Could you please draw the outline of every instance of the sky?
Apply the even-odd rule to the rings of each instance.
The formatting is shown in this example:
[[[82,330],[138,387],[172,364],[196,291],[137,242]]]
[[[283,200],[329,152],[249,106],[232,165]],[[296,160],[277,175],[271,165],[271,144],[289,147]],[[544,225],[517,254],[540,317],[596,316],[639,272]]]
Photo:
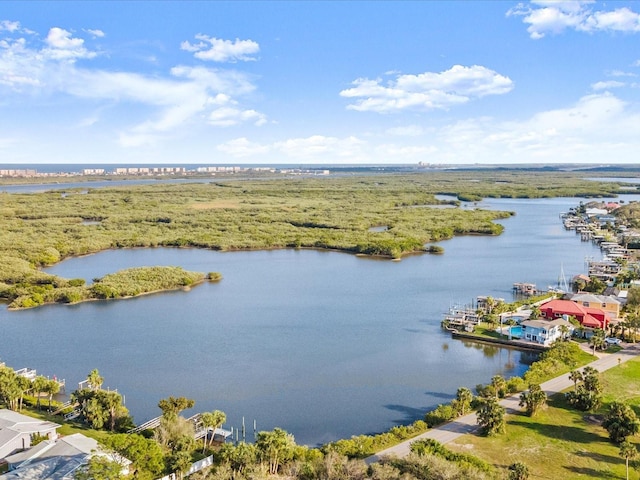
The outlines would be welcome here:
[[[6,1],[0,2],[0,164],[76,163],[81,164],[418,164],[440,165],[581,163],[596,164],[640,164],[640,1],[436,1],[297,0],[281,1]]]

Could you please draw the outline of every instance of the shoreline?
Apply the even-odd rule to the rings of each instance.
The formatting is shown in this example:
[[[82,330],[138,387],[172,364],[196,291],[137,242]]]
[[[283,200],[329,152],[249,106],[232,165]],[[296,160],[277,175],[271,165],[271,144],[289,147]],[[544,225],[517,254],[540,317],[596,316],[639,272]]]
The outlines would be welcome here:
[[[495,344],[520,350],[528,351],[543,352],[550,348],[546,346],[523,342],[519,340],[498,339],[498,338],[487,337],[466,333],[461,333],[456,330],[451,330],[452,338],[474,341],[480,343]]]

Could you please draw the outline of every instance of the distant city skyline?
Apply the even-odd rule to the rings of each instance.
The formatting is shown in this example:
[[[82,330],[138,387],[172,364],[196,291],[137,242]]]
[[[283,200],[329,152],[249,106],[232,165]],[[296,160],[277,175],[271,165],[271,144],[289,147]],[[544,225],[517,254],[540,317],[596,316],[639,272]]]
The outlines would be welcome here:
[[[238,164],[452,164],[636,164],[640,148],[640,4],[633,1],[391,1],[100,1],[82,2],[52,1],[4,1],[0,15],[0,164]]]

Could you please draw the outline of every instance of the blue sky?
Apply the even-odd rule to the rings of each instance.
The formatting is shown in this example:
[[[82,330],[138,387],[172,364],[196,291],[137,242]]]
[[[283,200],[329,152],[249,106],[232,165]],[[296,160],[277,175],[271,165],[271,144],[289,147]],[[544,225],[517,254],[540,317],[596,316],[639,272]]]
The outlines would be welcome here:
[[[640,2],[615,1],[320,1],[85,1],[67,2],[51,0],[45,2],[3,1],[0,5],[0,163],[286,164],[391,164],[640,163]]]

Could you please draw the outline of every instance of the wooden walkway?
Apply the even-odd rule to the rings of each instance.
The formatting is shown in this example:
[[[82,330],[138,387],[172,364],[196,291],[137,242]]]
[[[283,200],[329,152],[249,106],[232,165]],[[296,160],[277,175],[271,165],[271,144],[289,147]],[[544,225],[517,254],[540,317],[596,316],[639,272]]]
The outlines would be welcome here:
[[[187,421],[193,423],[195,431],[194,436],[196,440],[204,437],[210,433],[211,429],[203,425],[201,419],[201,414],[199,413],[187,418]],[[162,416],[158,416],[128,431],[127,433],[139,433],[145,430],[151,430],[157,428],[160,424]],[[225,440],[232,435],[231,431],[220,428],[213,429],[214,438],[220,438]]]

